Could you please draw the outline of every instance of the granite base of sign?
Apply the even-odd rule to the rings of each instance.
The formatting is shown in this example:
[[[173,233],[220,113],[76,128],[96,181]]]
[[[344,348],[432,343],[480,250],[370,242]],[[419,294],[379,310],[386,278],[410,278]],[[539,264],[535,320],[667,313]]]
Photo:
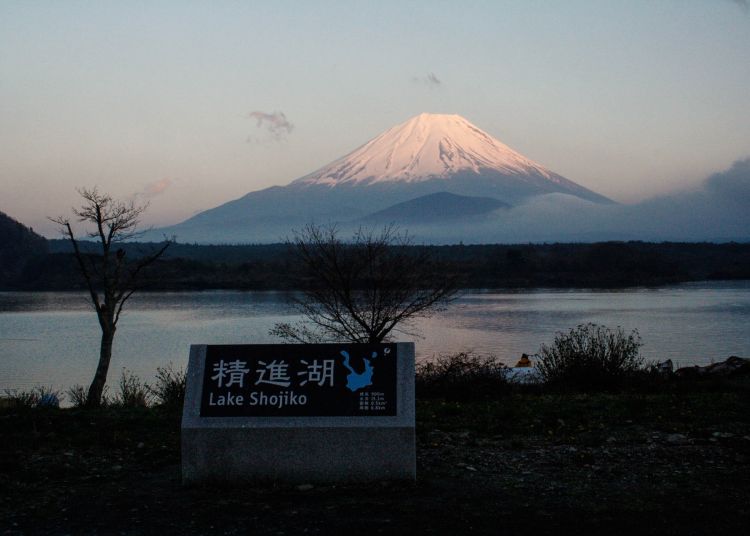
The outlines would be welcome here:
[[[381,480],[415,480],[416,474],[414,387],[414,343],[397,343],[374,345],[339,344],[313,345],[196,345],[191,347],[182,429],[182,483],[262,481],[297,483],[320,482],[349,482]]]

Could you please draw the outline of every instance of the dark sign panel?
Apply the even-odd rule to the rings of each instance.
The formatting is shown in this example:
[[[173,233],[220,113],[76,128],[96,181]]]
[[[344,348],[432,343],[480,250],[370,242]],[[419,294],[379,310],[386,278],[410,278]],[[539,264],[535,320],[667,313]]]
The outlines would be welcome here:
[[[265,416],[397,416],[397,344],[313,344],[306,345],[207,345],[200,413],[202,417]]]

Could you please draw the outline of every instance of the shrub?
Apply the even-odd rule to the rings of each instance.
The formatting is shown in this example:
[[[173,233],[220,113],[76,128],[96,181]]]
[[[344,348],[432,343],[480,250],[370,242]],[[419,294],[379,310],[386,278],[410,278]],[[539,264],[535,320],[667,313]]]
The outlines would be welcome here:
[[[182,407],[184,400],[186,385],[186,371],[182,368],[175,371],[171,362],[167,367],[157,367],[154,386],[149,388],[150,393],[154,396],[158,404],[174,409]]]
[[[76,408],[82,408],[87,406],[88,400],[88,389],[82,385],[77,384],[68,389],[67,394],[72,406]],[[104,407],[113,403],[108,394],[109,390],[109,386],[105,385],[102,391],[101,401],[100,406]]]
[[[83,385],[77,384],[68,389],[67,394],[73,407],[80,408],[85,407],[87,402],[88,396],[87,391]]]
[[[636,329],[626,336],[622,329],[611,330],[607,327],[594,324],[584,324],[572,329],[566,334],[558,332],[551,346],[542,345],[538,356],[537,367],[544,382],[549,385],[580,390],[595,390],[616,388],[623,385],[643,368],[643,360],[639,352],[642,342]]]
[[[482,398],[493,398],[507,393],[514,383],[508,378],[507,367],[493,356],[481,356],[471,353],[463,352],[453,355],[442,355],[433,360],[419,363],[416,368],[415,384],[417,396],[427,398],[445,398],[451,400],[464,400]]]
[[[8,406],[15,409],[28,409],[41,407],[54,408],[59,408],[60,402],[65,396],[61,392],[50,387],[37,386],[29,390],[5,390],[5,396],[8,402]]]
[[[30,409],[37,406],[36,405],[38,398],[36,394],[33,390],[24,390],[20,391],[16,389],[5,390],[5,402],[4,406],[14,409]]]
[[[123,407],[148,407],[151,397],[149,385],[144,382],[136,375],[124,368],[119,382],[119,387],[120,391],[114,400],[114,404]]]
[[[64,394],[59,391],[54,389],[40,386],[34,389],[38,397],[36,403],[36,407],[59,408],[61,400],[64,398]]]

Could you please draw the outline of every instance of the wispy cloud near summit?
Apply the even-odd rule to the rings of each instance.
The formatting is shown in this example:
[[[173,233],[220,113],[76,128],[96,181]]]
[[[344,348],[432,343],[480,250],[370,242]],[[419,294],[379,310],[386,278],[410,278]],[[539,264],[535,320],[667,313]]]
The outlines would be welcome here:
[[[436,88],[442,86],[443,83],[432,71],[425,76],[415,76],[411,78],[413,82],[426,85],[431,88]]]
[[[141,191],[135,193],[133,198],[139,198],[152,199],[162,194],[173,185],[174,181],[169,178],[162,178],[162,179],[146,184]]]
[[[248,117],[255,119],[257,128],[265,128],[272,137],[276,140],[281,140],[293,131],[294,125],[289,121],[284,113],[280,111],[276,111],[269,113],[258,111],[248,113]]]

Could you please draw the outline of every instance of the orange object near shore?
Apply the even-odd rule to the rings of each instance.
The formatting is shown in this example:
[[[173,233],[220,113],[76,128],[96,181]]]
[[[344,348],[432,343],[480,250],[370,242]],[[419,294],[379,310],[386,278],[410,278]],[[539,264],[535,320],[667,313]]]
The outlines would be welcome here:
[[[515,367],[531,367],[532,363],[528,355],[524,353],[523,352],[521,359],[516,363]]]

